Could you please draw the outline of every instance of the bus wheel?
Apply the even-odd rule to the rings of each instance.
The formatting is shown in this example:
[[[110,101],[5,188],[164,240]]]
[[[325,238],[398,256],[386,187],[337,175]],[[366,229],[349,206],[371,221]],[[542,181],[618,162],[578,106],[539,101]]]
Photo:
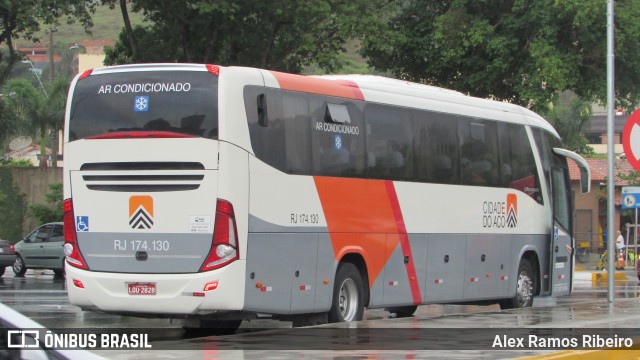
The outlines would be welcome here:
[[[536,286],[536,279],[531,266],[528,260],[522,259],[519,266],[516,287],[516,293],[514,297],[510,299],[503,300],[500,304],[502,309],[520,308],[531,307],[533,302],[534,293]]]
[[[396,307],[386,308],[386,309],[392,316],[392,318],[395,313],[395,317],[400,318],[405,317],[409,317],[413,316],[418,307],[419,306],[413,305],[415,306],[410,306]]]
[[[356,266],[351,263],[342,263],[338,268],[334,285],[332,305],[328,315],[329,323],[358,321],[362,320],[364,311],[364,293],[362,277]]]

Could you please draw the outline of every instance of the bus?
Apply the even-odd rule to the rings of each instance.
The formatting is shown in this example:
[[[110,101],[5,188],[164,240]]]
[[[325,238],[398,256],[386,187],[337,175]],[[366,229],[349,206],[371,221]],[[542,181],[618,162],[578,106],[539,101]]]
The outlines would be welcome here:
[[[186,327],[238,327],[243,319],[266,316],[298,324],[361,321],[365,308],[384,308],[400,316],[411,316],[421,304],[498,302],[505,308],[531,307],[534,296],[559,296],[571,293],[574,263],[573,206],[567,159],[576,162],[581,170],[581,191],[589,191],[590,171],[583,157],[562,148],[558,134],[549,123],[535,113],[515,105],[467,96],[455,91],[393,79],[364,75],[304,76],[259,69],[198,64],[147,64],[95,68],[76,76],[71,85],[66,106],[64,145],[64,224],[67,286],[70,302],[82,308],[127,315],[182,319]]]

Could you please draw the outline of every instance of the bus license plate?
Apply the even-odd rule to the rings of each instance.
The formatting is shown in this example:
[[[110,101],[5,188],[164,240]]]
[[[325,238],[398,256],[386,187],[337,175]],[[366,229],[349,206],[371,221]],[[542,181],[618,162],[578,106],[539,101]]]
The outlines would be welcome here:
[[[128,283],[128,291],[129,295],[156,295],[156,284],[154,283]]]

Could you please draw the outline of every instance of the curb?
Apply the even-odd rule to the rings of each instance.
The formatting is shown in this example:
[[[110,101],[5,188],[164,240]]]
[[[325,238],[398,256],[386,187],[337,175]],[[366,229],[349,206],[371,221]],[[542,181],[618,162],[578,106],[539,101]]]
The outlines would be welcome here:
[[[636,360],[640,359],[640,338],[633,338],[634,344],[630,349],[595,349],[573,350],[565,350],[537,355],[522,357],[518,359],[534,360],[543,359],[574,360],[592,360],[608,359],[615,360]],[[600,285],[608,280],[608,273],[605,271],[595,271],[590,273],[593,286]],[[629,276],[623,272],[614,271],[614,279],[617,281],[626,281],[630,280]],[[580,271],[591,272],[582,267],[576,266],[575,270]]]
[[[608,279],[608,273],[606,272],[593,272],[592,275],[592,284],[595,285],[600,282],[606,282]],[[624,273],[620,272],[614,272],[614,280],[617,281],[627,281],[629,280],[628,276]]]
[[[520,358],[519,359],[535,360],[540,359],[571,359],[588,360],[592,359],[596,360],[607,359],[622,359],[620,360],[632,359],[637,360],[640,356],[640,350],[632,349],[623,350],[611,349],[606,350],[567,350],[559,352]],[[636,346],[632,347],[636,349]]]

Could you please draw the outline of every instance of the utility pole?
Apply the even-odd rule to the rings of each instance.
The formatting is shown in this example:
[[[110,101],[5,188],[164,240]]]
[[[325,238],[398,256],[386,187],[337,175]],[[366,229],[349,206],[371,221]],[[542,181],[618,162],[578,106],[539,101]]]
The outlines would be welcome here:
[[[50,28],[48,31],[49,35],[49,54],[50,74],[50,80],[53,81],[55,77],[54,76],[54,48],[53,33],[57,31],[57,29]]]
[[[615,209],[614,204],[615,189],[614,174],[614,122],[615,97],[614,76],[615,72],[614,39],[614,0],[608,0],[607,3],[607,137],[607,150],[608,176],[607,180],[608,186],[607,210],[608,228],[608,242],[607,246],[608,258],[608,287],[607,285],[608,299],[609,304],[614,301],[614,266],[617,254],[616,253],[615,240],[616,232],[614,218],[614,213]]]

